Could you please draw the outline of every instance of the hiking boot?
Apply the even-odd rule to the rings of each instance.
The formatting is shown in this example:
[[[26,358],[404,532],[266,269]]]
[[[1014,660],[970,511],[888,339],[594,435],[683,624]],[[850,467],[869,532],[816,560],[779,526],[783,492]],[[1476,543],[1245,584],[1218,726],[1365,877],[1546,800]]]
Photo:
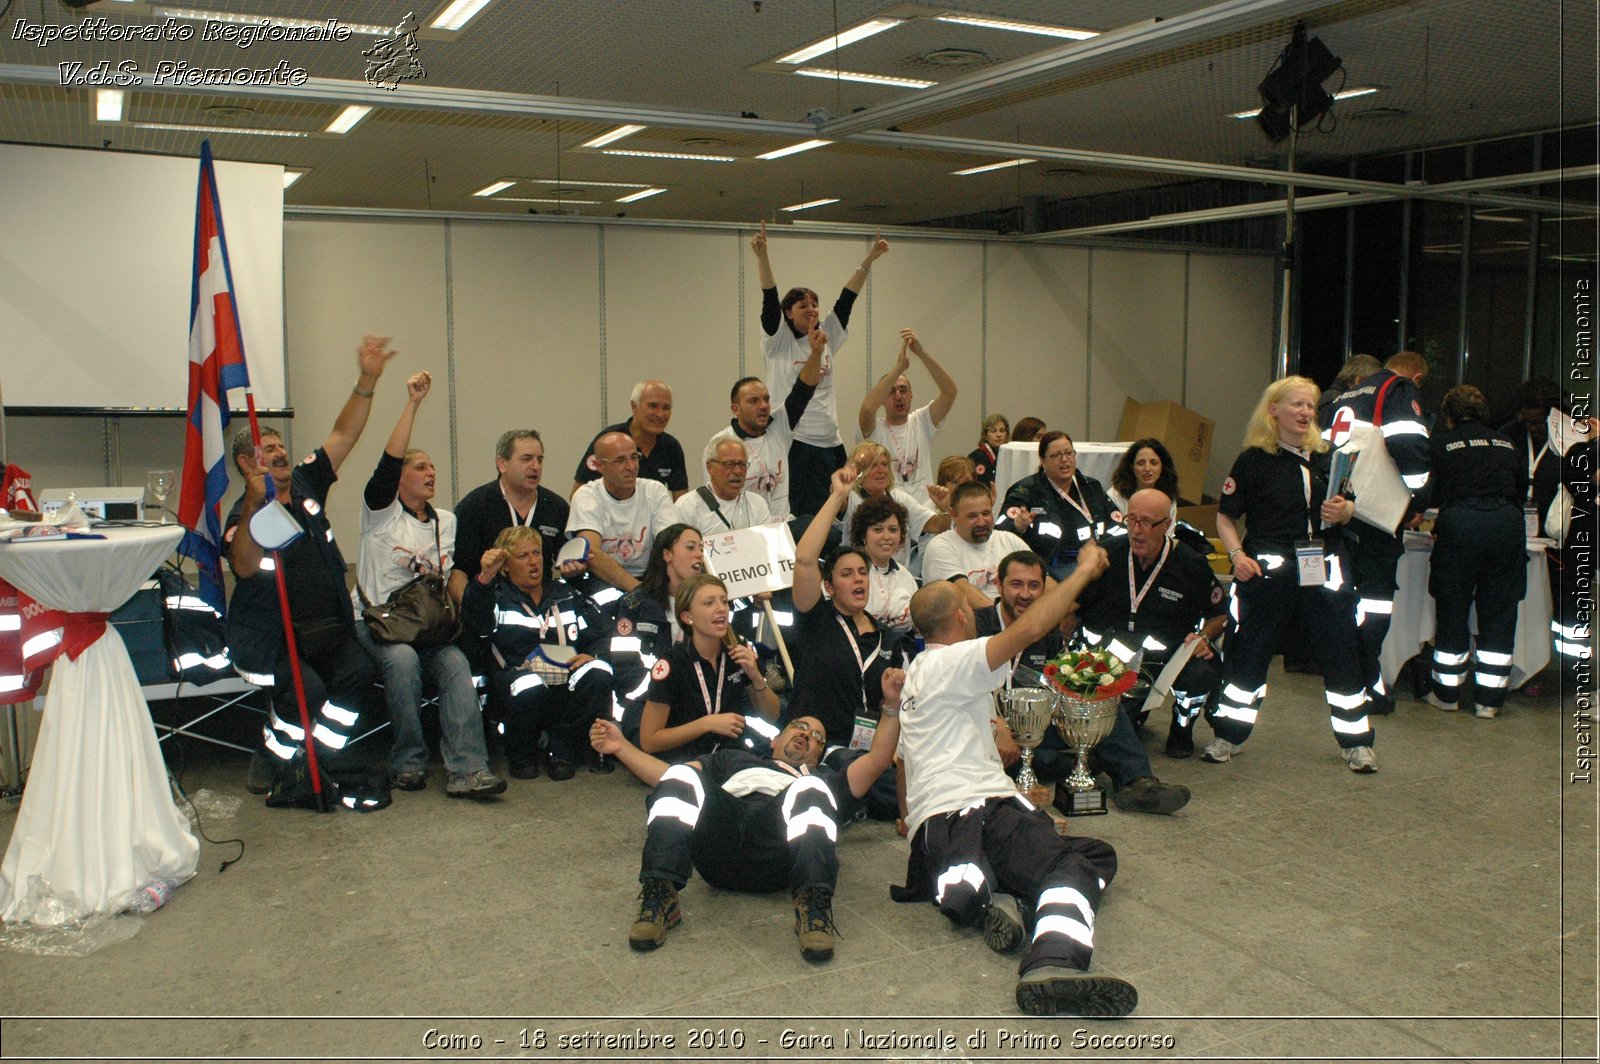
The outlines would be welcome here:
[[[554,781],[564,781],[574,779],[576,768],[573,762],[551,755],[547,759],[546,770],[549,778]]]
[[[508,773],[513,778],[524,780],[538,778],[540,774],[539,761],[537,755],[533,759],[526,761],[519,761],[513,760],[508,762]]]
[[[994,893],[984,913],[982,924],[984,941],[990,949],[1001,953],[1008,952],[1018,947],[1025,939],[1025,928],[1016,897],[1005,893]]]
[[[1170,726],[1165,751],[1167,757],[1174,759],[1186,759],[1194,755],[1194,746],[1193,735],[1194,721],[1190,720],[1187,725],[1180,725],[1175,717]]]
[[[1101,1018],[1115,1018],[1127,1016],[1136,1008],[1138,1000],[1137,989],[1130,983],[1114,976],[1094,975],[1078,969],[1047,965],[1032,969],[1019,979],[1015,993],[1017,1004],[1025,1014],[1043,1016],[1064,1014]]]
[[[1353,747],[1342,751],[1345,760],[1350,771],[1365,774],[1377,772],[1375,754],[1372,748],[1368,746]]]
[[[1221,738],[1214,738],[1203,750],[1200,756],[1202,761],[1215,764],[1227,763],[1241,750],[1239,746]]]
[[[427,782],[426,769],[408,769],[393,773],[391,783],[394,789],[411,792],[420,791],[426,788]]]
[[[668,930],[681,920],[677,891],[670,881],[663,879],[645,879],[639,895],[641,902],[638,916],[630,930],[628,938],[629,944],[633,949],[642,951],[653,950],[663,943]]]
[[[815,962],[828,961],[833,955],[836,930],[831,913],[832,890],[822,887],[805,887],[796,892],[794,898],[796,921],[795,930],[802,955],[806,960]]]
[[[1165,783],[1153,777],[1139,777],[1113,793],[1112,800],[1119,810],[1159,814],[1171,814],[1188,804],[1191,794],[1187,787]]]
[[[485,769],[481,769],[470,772],[451,774],[447,784],[447,796],[454,798],[486,799],[503,793],[507,788],[506,781]]]

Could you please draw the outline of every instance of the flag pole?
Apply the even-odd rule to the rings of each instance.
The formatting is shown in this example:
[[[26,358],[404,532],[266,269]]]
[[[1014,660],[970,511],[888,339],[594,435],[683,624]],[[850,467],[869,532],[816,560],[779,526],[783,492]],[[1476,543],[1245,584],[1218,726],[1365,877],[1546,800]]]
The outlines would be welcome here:
[[[302,732],[309,773],[319,812],[326,812],[327,808],[304,687],[303,677],[286,584],[285,570],[279,550],[272,550],[275,580],[292,680]],[[234,291],[220,202],[209,140],[204,140],[201,147],[202,172],[211,171],[212,210],[229,291]],[[252,460],[260,463],[261,434],[251,384],[244,385],[247,412],[255,453]],[[244,350],[239,309],[235,304],[233,319],[242,358]],[[202,175],[201,188],[203,193],[206,186]]]

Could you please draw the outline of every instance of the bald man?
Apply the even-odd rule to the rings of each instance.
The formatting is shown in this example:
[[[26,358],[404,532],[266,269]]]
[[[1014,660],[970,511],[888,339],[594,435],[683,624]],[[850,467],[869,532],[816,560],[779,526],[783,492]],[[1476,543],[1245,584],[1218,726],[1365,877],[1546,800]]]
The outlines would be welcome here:
[[[633,438],[623,431],[602,433],[586,463],[599,479],[580,485],[573,496],[566,531],[570,537],[584,537],[590,544],[589,568],[592,574],[623,593],[634,589],[648,564],[648,548],[655,534],[678,520],[668,488],[656,481],[641,478],[639,470],[640,459]]]
[[[605,428],[596,436],[578,465],[569,498],[573,497],[582,485],[598,479],[600,475],[589,463],[599,439],[609,433],[622,433],[631,437],[635,449],[640,455],[638,475],[644,479],[660,482],[669,490],[673,502],[688,491],[688,482],[684,452],[679,441],[666,430],[672,416],[673,402],[671,389],[664,381],[643,379],[635,385],[630,396],[631,415],[628,420]]]

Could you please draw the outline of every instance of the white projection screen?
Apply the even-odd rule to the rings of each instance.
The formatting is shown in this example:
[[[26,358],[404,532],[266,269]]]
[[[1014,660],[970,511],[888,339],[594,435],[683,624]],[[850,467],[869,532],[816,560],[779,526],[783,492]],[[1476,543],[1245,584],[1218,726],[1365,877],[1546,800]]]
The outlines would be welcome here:
[[[0,383],[7,409],[182,409],[186,404],[189,323],[199,159],[0,144],[0,359]],[[286,408],[283,308],[282,166],[217,162],[216,171],[235,294],[257,407]],[[229,402],[242,407],[243,392],[235,392]]]

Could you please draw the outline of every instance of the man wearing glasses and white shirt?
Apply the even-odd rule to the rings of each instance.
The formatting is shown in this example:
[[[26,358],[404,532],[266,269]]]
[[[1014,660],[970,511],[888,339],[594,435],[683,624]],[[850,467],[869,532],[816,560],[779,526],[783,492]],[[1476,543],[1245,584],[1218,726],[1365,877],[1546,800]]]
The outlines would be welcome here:
[[[729,531],[766,523],[771,516],[767,501],[754,491],[744,490],[750,463],[746,446],[741,440],[727,436],[713,437],[705,452],[706,484],[682,496],[675,504],[677,520],[695,527],[705,539]]]

